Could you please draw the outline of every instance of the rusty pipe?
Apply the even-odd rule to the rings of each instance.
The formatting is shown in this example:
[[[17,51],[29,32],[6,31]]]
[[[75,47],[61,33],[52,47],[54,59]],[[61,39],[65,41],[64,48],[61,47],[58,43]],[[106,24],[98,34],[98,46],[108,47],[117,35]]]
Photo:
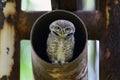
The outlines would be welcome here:
[[[56,10],[44,14],[37,19],[33,25],[33,28],[32,28],[30,37],[32,49],[32,60],[33,72],[35,79],[36,80],[77,80],[82,78],[82,80],[87,80],[87,39],[88,41],[87,31],[85,26],[82,20],[76,15],[74,13],[62,10]],[[71,21],[75,26],[76,30],[75,35],[75,42],[76,42],[72,60],[68,63],[61,66],[62,65],[59,65],[51,64],[48,58],[46,50],[46,42],[48,35],[49,31],[49,27],[50,23],[58,19],[63,19]]]

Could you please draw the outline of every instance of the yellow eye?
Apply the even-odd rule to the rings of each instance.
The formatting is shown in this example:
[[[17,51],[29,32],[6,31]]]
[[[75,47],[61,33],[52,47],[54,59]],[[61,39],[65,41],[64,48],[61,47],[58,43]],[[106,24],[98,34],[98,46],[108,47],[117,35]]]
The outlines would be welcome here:
[[[56,31],[57,30],[58,30],[62,29],[58,26],[55,26]]]
[[[71,28],[66,28],[65,30],[69,32],[70,30],[71,32]]]
[[[59,30],[60,28],[57,26],[56,28]]]

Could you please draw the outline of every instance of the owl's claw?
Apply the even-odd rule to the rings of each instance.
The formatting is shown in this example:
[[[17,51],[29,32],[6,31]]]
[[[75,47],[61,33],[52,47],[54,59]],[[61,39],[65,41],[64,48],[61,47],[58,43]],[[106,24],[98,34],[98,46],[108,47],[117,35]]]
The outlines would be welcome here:
[[[66,63],[68,63],[68,62],[55,60],[51,63],[54,64],[59,64],[60,63],[62,65]]]
[[[54,63],[57,64],[58,62],[59,61],[55,60]]]
[[[54,64],[58,64],[58,62],[59,61],[55,60],[51,63]]]
[[[64,62],[67,63],[69,62]]]
[[[61,61],[61,64],[64,64],[65,62],[66,61]]]

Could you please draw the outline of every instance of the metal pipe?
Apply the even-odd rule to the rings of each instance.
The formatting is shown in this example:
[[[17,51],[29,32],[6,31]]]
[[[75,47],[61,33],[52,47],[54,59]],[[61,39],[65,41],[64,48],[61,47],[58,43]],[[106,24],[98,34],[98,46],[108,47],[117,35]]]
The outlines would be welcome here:
[[[33,74],[34,73],[35,80],[79,80],[77,79],[87,80],[87,42],[88,38],[86,28],[82,20],[74,14],[71,12],[66,11],[62,10],[57,10],[55,11],[49,12],[42,15],[42,16],[37,19],[33,26],[31,33],[31,38],[32,54]],[[63,65],[59,65],[51,64],[48,58],[46,51],[46,40],[48,36],[49,31],[49,27],[50,23],[58,19],[63,19],[71,21],[75,26],[76,30],[75,35],[75,42],[76,42],[73,56],[72,60],[70,62]]]

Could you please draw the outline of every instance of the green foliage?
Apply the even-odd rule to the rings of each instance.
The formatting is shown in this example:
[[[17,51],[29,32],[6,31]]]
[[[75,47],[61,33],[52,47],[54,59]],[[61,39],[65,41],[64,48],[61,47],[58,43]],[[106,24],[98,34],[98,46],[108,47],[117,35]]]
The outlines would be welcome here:
[[[21,41],[20,54],[20,80],[33,80],[33,75],[32,66],[31,53],[30,40],[23,40]]]

